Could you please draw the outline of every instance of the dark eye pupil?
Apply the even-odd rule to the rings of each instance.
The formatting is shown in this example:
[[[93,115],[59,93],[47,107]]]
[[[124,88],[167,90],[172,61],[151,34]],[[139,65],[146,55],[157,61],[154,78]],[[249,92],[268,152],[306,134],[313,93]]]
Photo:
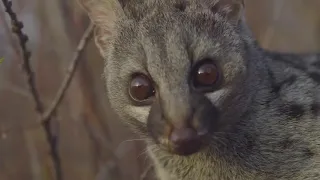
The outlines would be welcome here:
[[[133,99],[137,101],[142,101],[149,98],[149,97],[153,95],[154,91],[154,90],[150,81],[146,76],[142,75],[137,75],[139,76],[134,77],[131,82],[130,87],[130,94]]]
[[[212,85],[217,81],[218,77],[217,67],[214,64],[210,63],[208,64],[204,64],[199,67],[195,78],[196,82],[194,82],[198,85],[204,86],[208,86]]]

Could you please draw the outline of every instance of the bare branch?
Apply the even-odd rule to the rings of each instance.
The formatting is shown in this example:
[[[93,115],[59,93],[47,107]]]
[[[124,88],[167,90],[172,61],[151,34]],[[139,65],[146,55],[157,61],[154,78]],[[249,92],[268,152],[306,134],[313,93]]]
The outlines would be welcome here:
[[[93,34],[93,29],[94,25],[91,23],[84,33],[77,47],[77,49],[75,53],[74,54],[72,61],[69,66],[67,72],[61,85],[53,101],[46,112],[43,115],[41,119],[41,122],[45,121],[51,117],[55,112],[60,103],[63,98],[65,94],[65,92],[69,86],[74,73],[75,73],[76,67],[82,54],[84,49],[87,44],[88,40],[90,39]]]
[[[40,121],[38,121],[34,123],[28,123],[28,124],[17,127],[10,127],[2,128],[1,131],[3,133],[8,133],[21,130],[21,128],[26,129],[38,128],[40,124],[50,119],[56,110],[64,96],[64,93],[68,87],[71,81],[73,75],[75,71],[77,63],[78,63],[80,55],[91,36],[92,34],[93,28],[92,23],[87,29],[84,34],[81,40],[80,41],[74,56],[73,60],[70,64],[68,70],[59,90],[58,90],[57,94],[54,99],[47,111],[42,115]]]
[[[24,26],[22,22],[18,20],[16,13],[12,9],[12,1],[6,0],[2,0],[5,9],[11,20],[12,30],[18,37],[20,46],[21,47],[23,63],[22,64],[22,69],[25,71],[29,88],[33,98],[35,102],[36,110],[41,117],[44,111],[44,107],[37,90],[33,72],[31,66],[30,59],[31,53],[27,49],[26,44],[28,40],[28,36],[22,32],[23,26]],[[61,163],[57,148],[58,144],[58,137],[52,132],[51,127],[52,123],[50,118],[48,118],[47,121],[42,122],[42,126],[45,132],[46,136],[48,142],[50,147],[52,160],[54,167],[56,178],[58,180],[62,180],[62,174]]]
[[[39,97],[39,94],[36,88],[34,77],[34,75],[31,68],[31,64],[29,59],[31,55],[31,53],[27,50],[26,45],[27,40],[28,42],[28,36],[22,32],[23,25],[24,24],[17,19],[17,15],[13,12],[12,7],[12,2],[8,0],[2,0],[3,3],[6,11],[8,14],[11,20],[12,27],[12,31],[18,36],[19,41],[23,56],[23,65],[22,63],[23,68],[27,75],[27,79],[29,86],[31,92],[36,104],[36,109],[41,115],[43,111],[43,105]]]

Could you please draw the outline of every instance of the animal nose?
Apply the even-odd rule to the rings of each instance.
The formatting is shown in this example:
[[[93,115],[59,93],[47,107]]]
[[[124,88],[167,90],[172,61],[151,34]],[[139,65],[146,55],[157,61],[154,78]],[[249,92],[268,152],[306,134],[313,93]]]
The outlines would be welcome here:
[[[172,152],[176,154],[186,156],[198,152],[201,146],[201,136],[197,131],[192,128],[187,127],[183,127],[185,128],[173,129],[172,131],[169,139],[171,143],[171,148]]]

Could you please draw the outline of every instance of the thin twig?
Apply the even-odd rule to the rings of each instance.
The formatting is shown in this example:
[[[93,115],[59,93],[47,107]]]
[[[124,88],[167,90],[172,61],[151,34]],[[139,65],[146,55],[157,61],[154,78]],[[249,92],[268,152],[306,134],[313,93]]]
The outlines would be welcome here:
[[[87,44],[88,40],[90,39],[93,34],[93,29],[94,25],[91,23],[84,33],[77,47],[76,51],[73,56],[73,58],[69,66],[63,81],[53,101],[46,112],[43,115],[41,119],[41,122],[45,121],[52,116],[55,112],[60,103],[63,98],[65,94],[65,92],[69,86],[74,73],[75,73],[76,67],[82,54],[84,49]]]
[[[146,178],[147,178],[149,173],[153,170],[154,167],[153,164],[150,164],[143,172],[140,177],[140,180],[146,180]]]
[[[6,0],[2,0],[5,9],[11,20],[12,30],[18,37],[23,57],[23,61],[22,68],[26,73],[28,85],[33,98],[35,102],[36,110],[42,117],[44,111],[44,107],[37,90],[33,72],[31,68],[30,58],[31,54],[30,51],[27,50],[26,43],[28,40],[28,36],[22,32],[23,24],[22,22],[18,20],[16,13],[12,9],[12,1]],[[58,180],[62,180],[62,176],[61,163],[60,158],[58,152],[58,141],[57,143],[58,138],[52,131],[50,126],[52,122],[50,118],[48,118],[47,121],[42,122],[42,126],[44,129],[46,136],[48,142],[50,147],[52,160],[53,162],[56,178]]]
[[[54,99],[47,111],[42,115],[40,121],[36,121],[35,123],[29,123],[21,127],[6,127],[1,129],[1,133],[8,133],[21,130],[21,128],[26,129],[39,128],[37,127],[41,124],[38,123],[42,123],[49,120],[47,119],[52,116],[56,110],[56,109],[63,98],[65,92],[69,85],[76,68],[77,63],[78,63],[81,51],[83,51],[84,48],[90,38],[92,34],[93,29],[92,25],[90,25],[85,32],[83,36],[80,41],[74,56],[73,60],[70,64],[67,72],[59,90],[58,90],[57,94]]]

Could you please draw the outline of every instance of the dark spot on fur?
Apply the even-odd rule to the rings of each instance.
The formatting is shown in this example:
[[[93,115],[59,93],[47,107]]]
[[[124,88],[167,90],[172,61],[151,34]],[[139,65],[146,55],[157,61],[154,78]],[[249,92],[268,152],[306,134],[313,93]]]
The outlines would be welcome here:
[[[310,72],[309,75],[310,79],[311,78],[318,83],[320,83],[320,73],[314,72]]]
[[[214,13],[220,12],[219,11],[219,6],[217,5],[213,5],[215,6],[211,7],[211,11]]]
[[[288,149],[292,147],[294,143],[293,141],[288,138],[286,140],[282,141],[280,145],[284,148],[282,149]]]
[[[311,106],[311,110],[312,114],[316,116],[317,115],[319,114],[320,110],[320,104],[318,103],[313,103]]]
[[[312,150],[308,148],[309,149],[306,149],[302,152],[304,152],[306,157],[308,158],[312,158],[315,154]]]
[[[290,77],[286,79],[281,82],[274,84],[273,89],[272,93],[273,92],[275,93],[279,93],[279,92],[284,85],[288,85],[288,86],[292,85],[297,78],[297,77],[293,75],[291,76]]]
[[[175,8],[181,11],[185,11],[185,10],[187,6],[186,2],[178,2],[180,3],[176,3],[174,6]]]
[[[292,75],[284,80],[280,82],[276,82],[276,79],[272,71],[268,68],[269,81],[271,85],[272,91],[270,92],[278,94],[281,89],[284,85],[288,85],[288,86],[292,85],[297,78],[297,76],[293,75]]]
[[[304,115],[305,111],[302,105],[296,104],[289,104],[291,105],[287,105],[282,108],[281,107],[281,112],[285,113],[287,115],[292,118],[298,118]]]
[[[304,110],[302,105],[294,104],[292,105],[290,105],[289,108],[289,113],[288,115],[292,117],[299,117],[303,115],[304,114]]]

